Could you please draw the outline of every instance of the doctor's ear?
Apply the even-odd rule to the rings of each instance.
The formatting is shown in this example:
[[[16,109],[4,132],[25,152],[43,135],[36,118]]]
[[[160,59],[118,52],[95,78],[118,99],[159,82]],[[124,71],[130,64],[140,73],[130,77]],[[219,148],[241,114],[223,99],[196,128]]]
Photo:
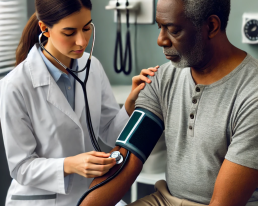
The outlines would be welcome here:
[[[44,36],[48,38],[50,37],[49,30],[45,24],[41,21],[39,21],[39,26],[42,32],[44,32]]]
[[[47,27],[45,30],[44,37],[45,35],[48,39],[50,36],[48,29]]]

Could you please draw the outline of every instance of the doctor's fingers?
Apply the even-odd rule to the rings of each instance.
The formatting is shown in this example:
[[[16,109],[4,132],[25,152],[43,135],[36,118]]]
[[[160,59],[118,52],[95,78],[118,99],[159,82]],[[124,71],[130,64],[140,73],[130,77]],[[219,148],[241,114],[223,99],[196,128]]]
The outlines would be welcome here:
[[[116,163],[112,163],[110,164],[104,165],[88,164],[86,165],[85,170],[90,173],[94,171],[97,172],[101,172],[99,173],[103,172],[106,173],[108,171],[115,165],[116,165]]]
[[[151,80],[146,76],[150,75],[148,76],[154,76],[155,74],[155,73],[159,67],[159,66],[156,67],[147,69],[143,69],[140,74],[141,75],[135,76],[133,77],[132,80],[134,86],[138,85],[144,82],[149,83],[151,83]]]
[[[132,91],[134,89],[142,83],[147,82],[147,83],[151,83],[151,81],[148,77],[141,75],[137,75],[139,76],[134,76],[132,79]]]
[[[92,177],[97,177],[102,176],[108,172],[115,164],[111,163],[113,164],[103,165],[87,164],[87,165],[84,171],[84,175],[82,175],[89,178]]]
[[[151,67],[147,69],[142,69],[140,75],[148,76],[147,75],[153,76],[156,74],[154,73],[158,71],[159,66],[155,66],[157,67]]]
[[[86,157],[85,162],[88,163],[96,164],[100,165],[104,165],[111,164],[116,162],[114,158],[106,158],[98,157],[91,155],[90,155]]]
[[[92,155],[98,157],[106,157],[106,158],[110,156],[110,153],[100,152],[95,151],[91,151],[91,152],[84,153],[87,155]]]

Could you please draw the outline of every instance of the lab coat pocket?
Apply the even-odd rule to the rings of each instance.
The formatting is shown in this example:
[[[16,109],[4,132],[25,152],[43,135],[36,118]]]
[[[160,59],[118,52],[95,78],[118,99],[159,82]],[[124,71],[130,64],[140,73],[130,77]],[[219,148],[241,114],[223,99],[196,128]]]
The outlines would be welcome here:
[[[56,194],[48,194],[44,195],[12,195],[11,198],[11,202],[14,203],[10,205],[17,206],[28,206],[32,205],[43,206],[55,206],[56,204]]]
[[[9,189],[6,200],[6,206],[55,206],[56,204],[56,200],[57,194],[49,192],[50,191],[43,190],[36,188],[33,187],[20,185],[16,180],[13,180]]]

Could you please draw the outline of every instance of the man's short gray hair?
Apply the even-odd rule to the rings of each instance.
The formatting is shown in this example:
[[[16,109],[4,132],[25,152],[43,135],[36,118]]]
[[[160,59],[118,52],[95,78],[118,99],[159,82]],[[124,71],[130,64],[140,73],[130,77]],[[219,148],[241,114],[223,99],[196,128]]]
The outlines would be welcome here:
[[[190,19],[195,25],[195,26],[200,27],[207,18],[212,15],[216,15],[220,18],[221,22],[221,30],[224,31],[226,29],[229,17],[231,4],[230,0],[181,0],[184,2],[185,8],[185,13],[186,17]]]

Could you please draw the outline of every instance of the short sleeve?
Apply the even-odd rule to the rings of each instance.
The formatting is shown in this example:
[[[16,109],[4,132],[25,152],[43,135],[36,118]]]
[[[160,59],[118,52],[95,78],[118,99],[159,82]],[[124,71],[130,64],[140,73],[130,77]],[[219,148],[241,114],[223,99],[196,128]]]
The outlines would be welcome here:
[[[258,112],[258,100],[257,98],[244,105],[238,113],[234,123],[234,127],[232,132],[233,134],[230,145],[229,146],[228,151],[225,158],[230,161],[234,163],[254,169],[258,169]]]
[[[136,101],[136,105],[135,103],[136,108],[139,107],[146,109],[150,111],[156,115],[163,121],[162,108],[161,108],[159,83],[159,72],[160,71],[156,72],[154,77],[149,76],[147,77],[153,81],[149,84],[146,84],[145,88],[140,92],[137,100]]]

